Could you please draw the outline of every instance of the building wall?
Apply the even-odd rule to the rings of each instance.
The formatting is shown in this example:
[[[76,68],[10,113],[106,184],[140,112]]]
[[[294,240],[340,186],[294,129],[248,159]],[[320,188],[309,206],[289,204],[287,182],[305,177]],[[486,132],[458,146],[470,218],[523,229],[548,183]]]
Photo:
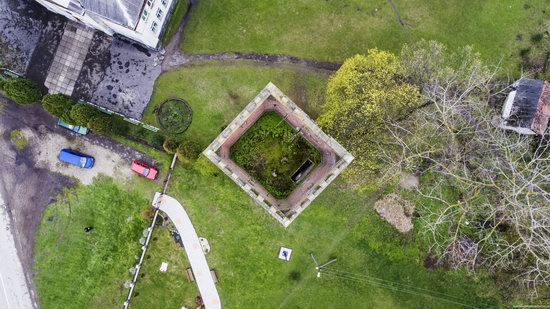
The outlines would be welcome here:
[[[90,12],[86,12],[80,14],[67,9],[68,4],[68,0],[35,0],[52,11],[75,21],[79,21],[90,27],[104,32],[109,35],[116,33],[134,40],[143,44],[151,48],[157,48],[160,42],[159,38],[171,12],[177,0],[145,0],[145,5],[135,29],[131,29],[116,23],[108,19]]]

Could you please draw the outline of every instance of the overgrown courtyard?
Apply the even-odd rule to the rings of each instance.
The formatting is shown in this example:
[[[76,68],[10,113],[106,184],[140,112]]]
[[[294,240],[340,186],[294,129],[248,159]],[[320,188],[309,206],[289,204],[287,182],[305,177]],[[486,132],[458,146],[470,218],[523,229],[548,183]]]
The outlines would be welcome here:
[[[306,140],[282,118],[275,112],[266,112],[256,122],[231,148],[231,158],[257,180],[276,198],[284,198],[293,191],[299,182],[292,179],[293,174],[308,160],[314,164],[309,168],[311,169],[321,161],[321,153]]]

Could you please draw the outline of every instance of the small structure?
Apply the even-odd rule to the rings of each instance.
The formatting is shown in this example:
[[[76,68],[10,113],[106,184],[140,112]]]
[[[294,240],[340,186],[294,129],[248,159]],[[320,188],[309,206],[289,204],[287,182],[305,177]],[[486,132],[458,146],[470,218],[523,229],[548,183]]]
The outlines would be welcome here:
[[[542,80],[520,79],[513,84],[514,90],[509,93],[502,111],[502,116],[503,120],[498,127],[515,131],[521,134],[533,134],[544,135],[547,129],[550,116],[550,83]]]
[[[284,247],[281,247],[279,251],[278,258],[287,261],[289,261],[291,257],[292,251],[292,249]]]
[[[237,116],[202,153],[229,177],[259,205],[285,227],[289,226],[355,158],[335,140],[322,131],[309,116],[278,88],[270,82]],[[293,176],[294,181],[300,180],[300,184],[285,199],[278,199],[273,196],[258,182],[241,167],[230,158],[230,149],[235,143],[266,112],[275,112],[291,126],[297,129],[300,135],[322,154],[321,162],[314,169],[306,162]]]

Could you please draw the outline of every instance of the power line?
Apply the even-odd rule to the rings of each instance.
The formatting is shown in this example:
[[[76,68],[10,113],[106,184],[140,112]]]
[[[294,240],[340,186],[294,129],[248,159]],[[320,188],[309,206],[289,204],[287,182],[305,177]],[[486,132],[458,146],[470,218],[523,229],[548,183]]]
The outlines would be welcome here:
[[[451,303],[462,306],[470,308],[478,308],[471,305],[447,298],[440,297],[436,296],[423,292],[411,290],[416,287],[413,287],[404,285],[379,278],[369,277],[373,279],[361,278],[351,275],[338,273],[338,271],[323,269],[322,273],[336,278],[349,280],[353,281],[372,285],[377,287],[386,288],[394,291],[407,293],[412,295],[428,297],[439,300],[444,302]],[[419,288],[415,289],[419,289],[432,292],[433,293],[442,294],[442,293],[432,291],[425,289]],[[459,298],[449,295],[443,294],[445,295],[452,298],[459,299]],[[407,288],[401,288],[395,285],[407,286]],[[379,281],[392,282],[390,283],[384,283]]]

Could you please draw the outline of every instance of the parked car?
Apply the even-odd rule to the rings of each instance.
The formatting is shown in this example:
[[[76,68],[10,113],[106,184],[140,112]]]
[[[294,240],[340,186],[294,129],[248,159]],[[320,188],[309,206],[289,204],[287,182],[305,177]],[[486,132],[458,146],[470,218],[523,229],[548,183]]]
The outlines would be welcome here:
[[[70,149],[61,149],[61,150],[58,156],[58,159],[63,162],[74,165],[79,167],[88,169],[93,167],[95,160],[92,156],[86,155]]]
[[[85,127],[72,125],[67,123],[60,119],[59,119],[57,124],[61,127],[62,127],[77,133],[79,134],[86,135],[89,131],[89,129]]]
[[[148,166],[148,165],[137,160],[133,160],[131,168],[131,170],[139,175],[144,177],[148,179],[155,180],[158,175],[158,170],[152,167]]]

